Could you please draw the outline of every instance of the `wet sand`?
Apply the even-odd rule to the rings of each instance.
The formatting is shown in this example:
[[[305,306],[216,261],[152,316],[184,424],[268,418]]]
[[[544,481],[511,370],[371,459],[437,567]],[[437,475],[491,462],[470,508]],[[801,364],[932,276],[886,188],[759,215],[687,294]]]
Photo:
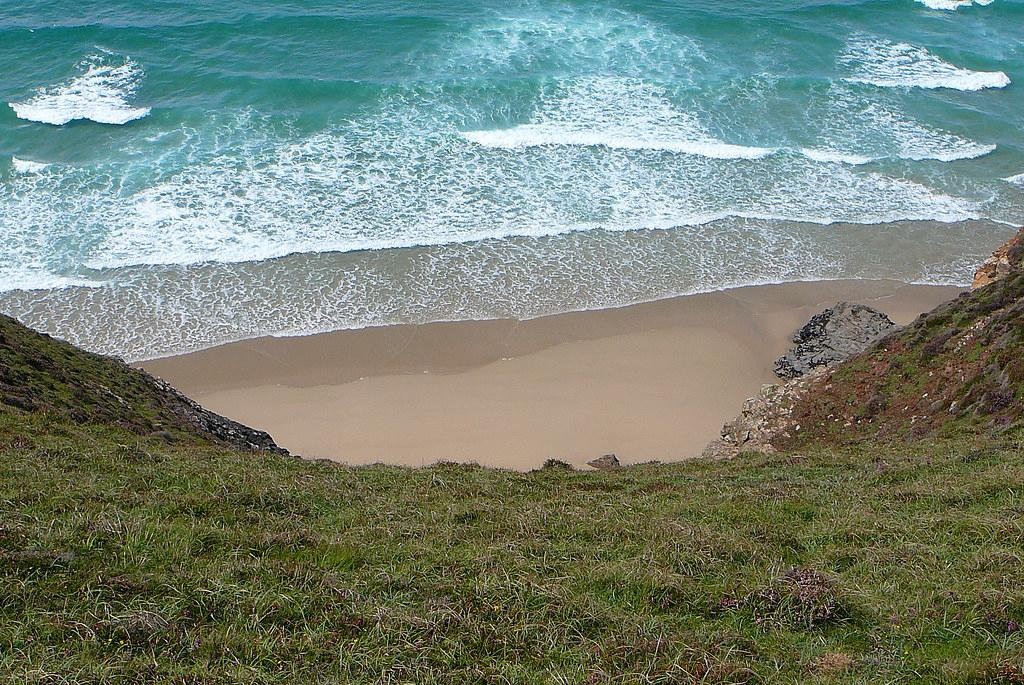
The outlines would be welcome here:
[[[596,456],[613,451],[625,463],[655,459],[666,461],[694,457],[739,410],[742,401],[773,381],[772,362],[791,346],[790,335],[812,315],[840,300],[865,303],[885,312],[902,324],[961,292],[956,287],[907,285],[890,281],[848,280],[759,286],[688,296],[620,308],[558,315],[523,321],[478,321],[380,327],[300,337],[261,338],[139,364],[217,412],[272,433],[278,443],[305,457],[324,457],[355,464],[377,462],[422,465],[441,460],[469,461],[515,469],[535,468],[551,456],[579,465]]]

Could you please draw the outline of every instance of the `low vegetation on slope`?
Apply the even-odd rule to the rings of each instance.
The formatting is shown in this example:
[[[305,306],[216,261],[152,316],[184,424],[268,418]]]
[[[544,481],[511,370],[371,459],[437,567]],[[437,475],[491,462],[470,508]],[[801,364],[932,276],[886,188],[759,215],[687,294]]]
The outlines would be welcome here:
[[[800,431],[791,431],[791,440],[777,441],[781,446],[823,441],[838,442],[864,438],[911,439],[946,431],[967,429],[997,433],[1024,419],[1024,270],[1017,269],[1006,277],[941,306],[878,343],[868,351],[828,371],[794,405],[790,421],[800,426]]]
[[[889,449],[863,445],[782,455],[744,455],[733,461],[701,461],[583,473],[555,464],[528,474],[449,464],[418,470],[379,466],[359,468],[151,439],[111,427],[81,426],[43,415],[0,410],[0,681],[18,683],[695,683],[1024,682],[1024,468],[1018,434],[1006,433],[998,443],[968,438]]]
[[[142,434],[158,434],[168,440],[201,438],[247,449],[279,449],[268,435],[207,411],[165,383],[116,359],[86,352],[67,343],[29,329],[10,317],[0,315],[0,411],[19,409],[77,422],[115,425]]]
[[[715,458],[731,457],[742,451],[768,451],[801,449],[805,445],[844,445],[866,440],[889,443],[963,434],[998,436],[1019,427],[1024,420],[1024,228],[997,251],[977,272],[974,289],[920,317],[916,321],[881,338],[863,352],[833,366],[820,368],[780,385],[765,386],[759,395],[746,401],[738,417],[724,426],[720,438],[708,445],[704,455]]]

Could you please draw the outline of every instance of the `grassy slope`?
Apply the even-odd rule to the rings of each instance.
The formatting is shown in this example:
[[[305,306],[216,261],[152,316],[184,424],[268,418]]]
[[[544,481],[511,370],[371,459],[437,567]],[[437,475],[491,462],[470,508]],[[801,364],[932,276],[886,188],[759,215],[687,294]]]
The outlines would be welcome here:
[[[211,441],[238,447],[280,450],[268,435],[207,411],[151,376],[116,359],[86,352],[67,343],[27,328],[11,317],[0,315],[0,411],[24,410],[43,413],[77,423],[87,423],[117,426],[141,434],[161,434],[165,440]]]
[[[1005,278],[936,308],[905,328],[885,338],[868,351],[834,368],[816,383],[816,387],[795,406],[792,417],[802,428],[790,441],[780,441],[780,446],[796,447],[804,443],[841,442],[865,438],[911,439],[966,430],[997,433],[1024,420],[1024,271],[1019,270]]]
[[[612,472],[578,473],[555,467],[524,475],[450,464],[416,471],[389,467],[354,468],[147,439],[117,428],[74,425],[59,417],[0,410],[0,681],[24,683],[321,683],[632,683],[723,682],[820,683],[903,682],[1024,682],[1024,544],[1024,461],[1013,431],[993,441],[966,437],[890,449],[864,445],[771,456],[745,455],[734,461],[641,466]]]
[[[114,359],[85,352],[63,342],[27,329],[12,318],[0,315],[0,407],[5,405],[43,411],[78,422],[113,423],[140,432],[149,432],[165,428],[177,428],[176,421],[168,414],[144,376],[127,372],[127,366]]]

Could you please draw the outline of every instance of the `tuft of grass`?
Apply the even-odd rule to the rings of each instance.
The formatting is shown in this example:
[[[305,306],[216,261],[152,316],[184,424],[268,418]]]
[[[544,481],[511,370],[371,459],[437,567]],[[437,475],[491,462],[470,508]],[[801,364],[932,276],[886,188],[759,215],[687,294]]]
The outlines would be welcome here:
[[[0,413],[0,681],[14,683],[853,683],[874,682],[1017,683],[1024,671],[1024,465],[1018,434],[1004,434],[997,440],[964,434],[899,446],[805,447],[798,453],[746,454],[733,461],[645,465],[598,472],[575,471],[556,464],[525,474],[446,463],[418,470],[383,466],[357,468],[143,437],[120,428],[76,424],[17,411]]]

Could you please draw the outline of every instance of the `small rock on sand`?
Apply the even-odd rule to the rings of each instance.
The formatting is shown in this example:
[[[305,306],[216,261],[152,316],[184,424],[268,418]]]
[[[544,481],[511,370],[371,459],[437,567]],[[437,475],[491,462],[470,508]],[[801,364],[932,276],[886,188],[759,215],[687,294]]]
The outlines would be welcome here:
[[[620,463],[615,454],[607,454],[587,462],[588,465],[599,470],[603,470],[614,469],[620,467]]]

